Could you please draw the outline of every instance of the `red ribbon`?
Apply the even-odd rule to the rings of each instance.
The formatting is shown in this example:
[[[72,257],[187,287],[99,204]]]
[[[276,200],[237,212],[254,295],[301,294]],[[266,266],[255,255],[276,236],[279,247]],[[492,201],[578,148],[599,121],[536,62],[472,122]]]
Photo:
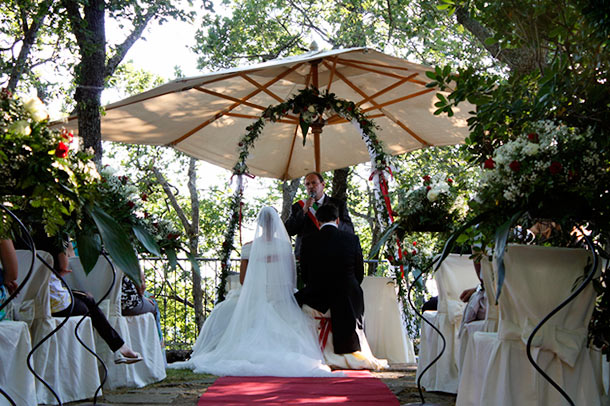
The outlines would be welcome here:
[[[312,210],[308,210],[307,213],[307,214],[317,228],[320,229],[320,225],[319,222],[315,216],[311,211]],[[302,209],[305,205],[305,203],[303,200],[299,200],[298,203]]]
[[[239,203],[239,232],[240,246],[242,246],[242,209],[243,203],[241,200]]]
[[[331,319],[321,316],[319,317],[315,317],[316,320],[319,320],[320,325],[319,330],[320,328],[318,340],[322,350],[324,350],[326,346],[329,334],[332,330]]]
[[[390,223],[394,223],[393,211],[392,213],[391,202],[389,196],[389,189],[387,181],[382,171],[378,170],[372,173],[371,180],[377,172],[379,175],[379,186],[386,205],[386,208],[388,212]],[[398,254],[398,259],[402,260],[403,256],[402,252],[401,243],[399,238],[397,238]],[[401,271],[401,278],[405,279],[404,278],[404,267],[401,263],[400,267]],[[389,173],[393,176],[391,168],[387,167]]]

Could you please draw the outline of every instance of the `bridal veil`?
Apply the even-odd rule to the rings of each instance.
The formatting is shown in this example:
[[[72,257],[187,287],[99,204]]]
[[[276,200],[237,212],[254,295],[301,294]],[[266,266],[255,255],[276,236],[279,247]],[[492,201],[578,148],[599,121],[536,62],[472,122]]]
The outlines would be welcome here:
[[[189,368],[197,372],[203,372],[218,375],[247,376],[325,376],[330,374],[330,369],[322,363],[323,357],[317,341],[314,321],[302,312],[294,297],[296,281],[295,262],[289,237],[276,210],[271,207],[264,207],[259,214],[244,283],[232,316],[217,345],[211,351],[196,354],[188,361],[170,365],[175,368]]]

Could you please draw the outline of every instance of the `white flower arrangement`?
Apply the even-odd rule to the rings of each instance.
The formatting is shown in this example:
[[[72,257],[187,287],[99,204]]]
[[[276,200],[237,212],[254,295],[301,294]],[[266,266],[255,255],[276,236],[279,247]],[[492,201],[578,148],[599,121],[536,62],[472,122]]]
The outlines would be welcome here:
[[[563,124],[558,124],[549,120],[533,122],[528,132],[502,145],[495,150],[492,157],[486,160],[481,171],[479,191],[474,201],[487,208],[528,205],[532,199],[567,192],[585,196],[590,184],[603,175],[602,157],[595,147],[594,135],[591,130],[580,132]]]

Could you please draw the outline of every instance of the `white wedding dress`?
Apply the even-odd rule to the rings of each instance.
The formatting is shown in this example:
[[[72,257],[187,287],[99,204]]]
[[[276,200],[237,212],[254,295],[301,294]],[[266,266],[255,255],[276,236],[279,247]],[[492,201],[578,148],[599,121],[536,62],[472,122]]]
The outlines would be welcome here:
[[[303,313],[294,298],[296,279],[294,256],[288,235],[275,209],[266,206],[259,214],[245,279],[233,311],[227,326],[221,336],[213,340],[204,340],[197,345],[190,360],[169,364],[169,368],[191,369],[195,372],[226,376],[331,376],[330,368],[322,363],[323,357],[316,337],[314,320]]]

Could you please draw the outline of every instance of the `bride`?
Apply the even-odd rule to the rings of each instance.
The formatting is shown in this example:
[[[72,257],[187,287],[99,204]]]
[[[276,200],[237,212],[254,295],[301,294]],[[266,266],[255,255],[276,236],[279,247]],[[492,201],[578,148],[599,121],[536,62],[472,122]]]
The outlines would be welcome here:
[[[276,210],[271,207],[264,207],[259,214],[244,282],[231,315],[223,311],[225,317],[230,317],[227,327],[212,345],[196,345],[189,361],[170,364],[169,368],[191,369],[195,372],[226,376],[327,376],[331,374],[330,368],[322,363],[323,357],[316,338],[314,321],[302,312],[293,296],[296,282],[295,262],[289,237]],[[203,335],[206,328],[204,324]]]

